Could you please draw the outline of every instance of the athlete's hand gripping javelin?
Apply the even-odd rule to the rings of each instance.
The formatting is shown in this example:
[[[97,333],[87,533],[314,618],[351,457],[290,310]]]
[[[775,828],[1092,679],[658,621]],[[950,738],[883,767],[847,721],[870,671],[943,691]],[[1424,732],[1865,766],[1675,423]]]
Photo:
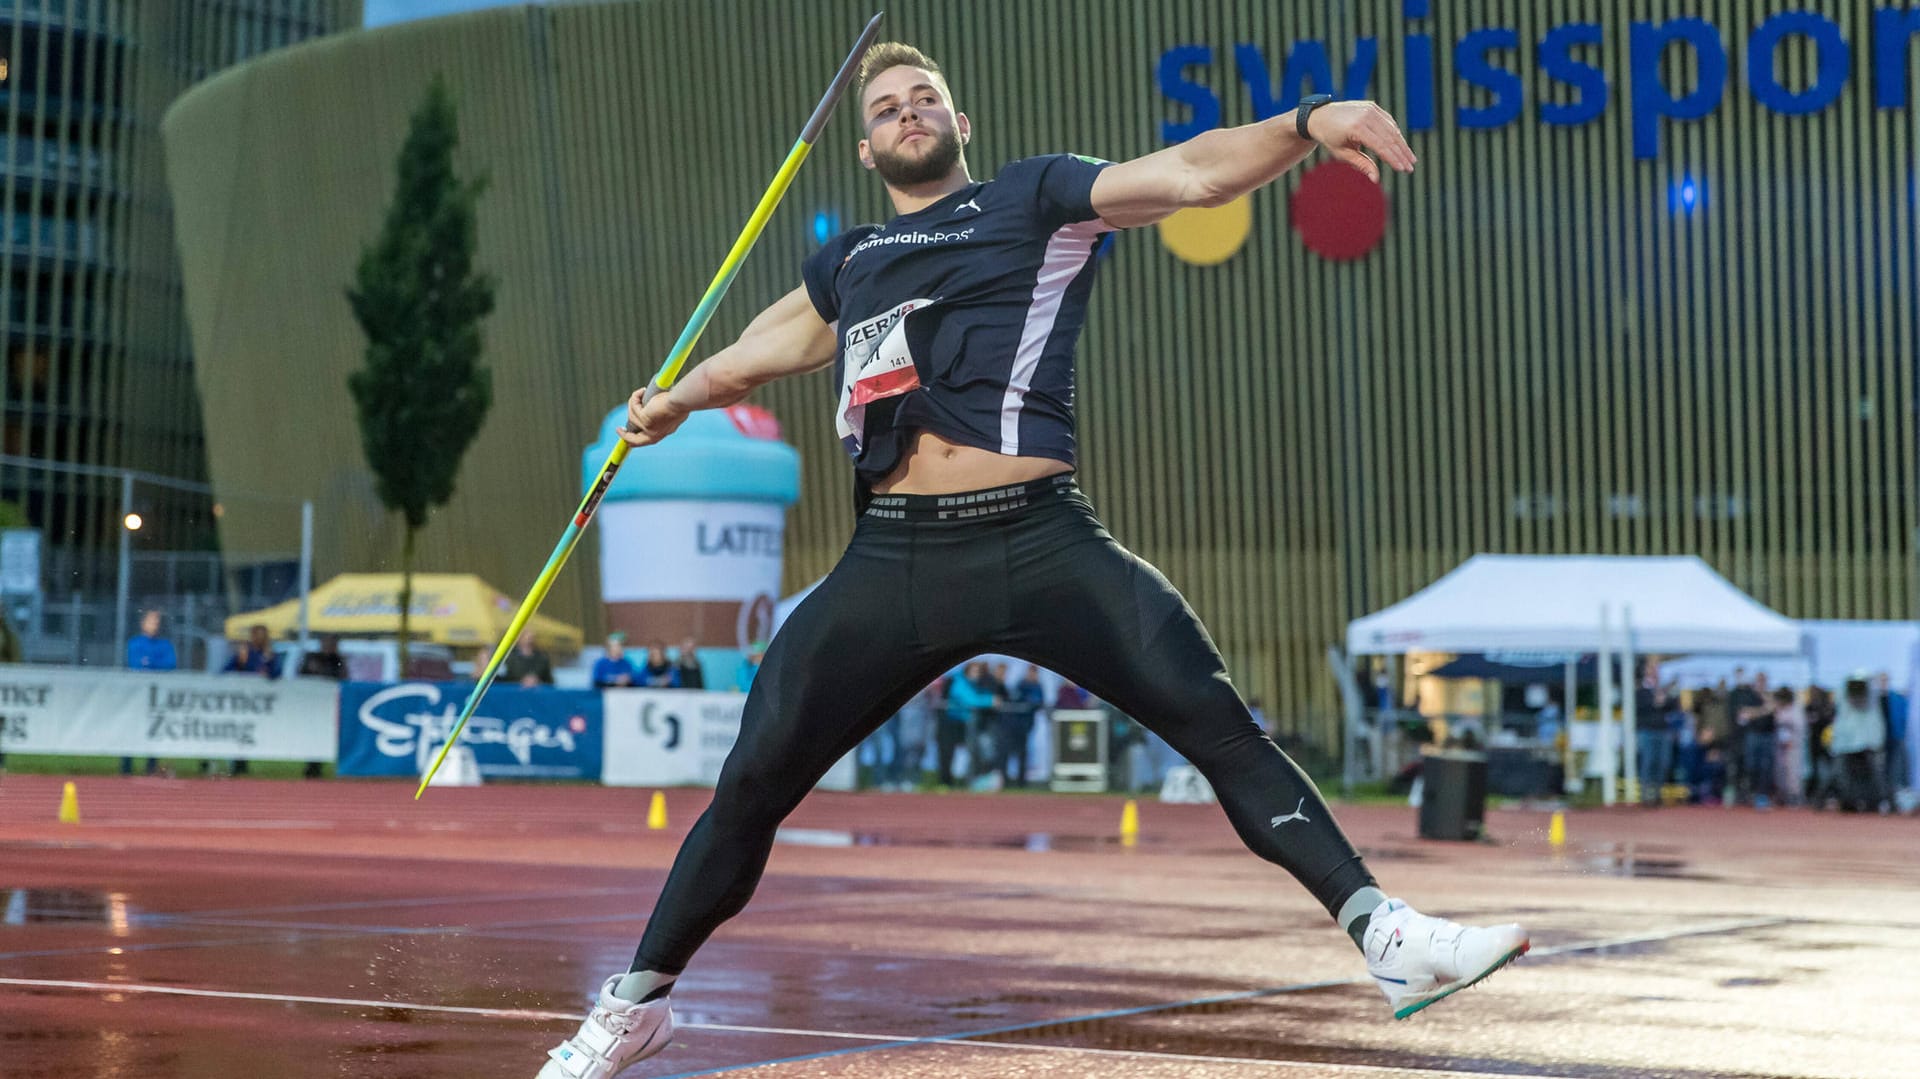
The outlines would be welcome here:
[[[675,431],[690,413],[686,407],[674,401],[670,393],[660,392],[649,394],[649,386],[634,391],[629,400],[627,424],[619,434],[631,446],[640,447],[659,442]]]
[[[754,388],[776,379],[818,369],[832,362],[837,339],[831,326],[821,319],[803,286],[774,302],[747,326],[740,338],[697,365],[664,392],[650,386],[634,391],[629,400],[628,421],[620,436],[629,446],[640,447],[656,443],[673,433],[692,411],[723,407],[744,400]]]

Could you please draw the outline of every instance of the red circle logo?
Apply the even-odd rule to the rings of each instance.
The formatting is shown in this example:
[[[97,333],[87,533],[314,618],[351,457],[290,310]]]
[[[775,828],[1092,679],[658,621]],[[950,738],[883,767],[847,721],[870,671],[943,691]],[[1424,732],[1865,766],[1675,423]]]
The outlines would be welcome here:
[[[1292,225],[1308,249],[1328,260],[1345,261],[1360,259],[1378,245],[1386,229],[1388,210],[1384,189],[1358,169],[1341,161],[1328,160],[1304,172],[1290,202]]]

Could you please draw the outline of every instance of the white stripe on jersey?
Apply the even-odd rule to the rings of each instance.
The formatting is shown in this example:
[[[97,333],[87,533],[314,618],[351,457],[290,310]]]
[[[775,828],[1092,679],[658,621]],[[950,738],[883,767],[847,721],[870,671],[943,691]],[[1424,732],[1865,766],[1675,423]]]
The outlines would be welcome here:
[[[1019,454],[1019,422],[1025,399],[1046,344],[1053,331],[1065,292],[1087,264],[1093,245],[1109,227],[1098,217],[1061,227],[1048,241],[1005,390],[1000,421],[1001,453],[1014,456]]]

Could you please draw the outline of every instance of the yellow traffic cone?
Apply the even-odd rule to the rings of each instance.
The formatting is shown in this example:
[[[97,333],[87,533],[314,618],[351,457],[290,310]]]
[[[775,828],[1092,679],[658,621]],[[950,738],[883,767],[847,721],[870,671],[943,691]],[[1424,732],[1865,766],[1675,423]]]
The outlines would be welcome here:
[[[652,796],[647,818],[647,826],[649,830],[665,830],[668,826],[666,799],[663,792],[655,791]]]
[[[1566,831],[1564,811],[1555,810],[1552,814],[1549,827],[1548,840],[1551,847],[1558,848],[1563,847],[1566,842]]]
[[[1120,826],[1120,841],[1123,846],[1131,847],[1136,846],[1140,829],[1138,808],[1136,802],[1132,799],[1125,801]]]
[[[77,798],[77,789],[75,783],[69,781],[64,784],[58,815],[59,823],[77,824],[81,821]]]

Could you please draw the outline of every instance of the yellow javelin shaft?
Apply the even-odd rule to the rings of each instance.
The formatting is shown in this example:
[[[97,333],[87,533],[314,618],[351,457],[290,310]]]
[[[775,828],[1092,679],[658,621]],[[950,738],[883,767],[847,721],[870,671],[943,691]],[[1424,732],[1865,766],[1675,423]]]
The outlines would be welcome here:
[[[873,16],[746,223],[649,388],[650,392],[667,389],[676,381],[686,361],[739,270],[793,180],[857,70],[859,60],[877,36],[883,13]],[[624,440],[616,442],[551,555],[510,622],[434,760],[420,781],[414,798],[420,799],[496,676],[503,661],[545,597],[591,519],[630,448]]]

